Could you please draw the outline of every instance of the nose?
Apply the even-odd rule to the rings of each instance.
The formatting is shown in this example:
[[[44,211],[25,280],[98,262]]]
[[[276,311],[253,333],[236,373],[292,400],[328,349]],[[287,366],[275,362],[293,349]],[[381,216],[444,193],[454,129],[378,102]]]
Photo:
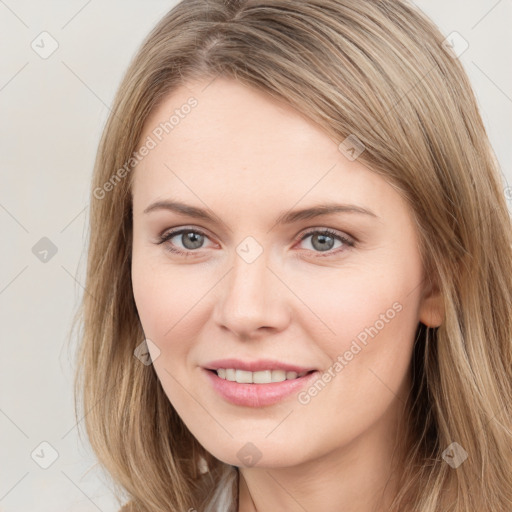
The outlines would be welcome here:
[[[274,331],[279,332],[286,328],[290,321],[290,305],[287,301],[286,286],[273,270],[269,268],[265,250],[256,260],[249,263],[237,254],[235,256],[233,266],[223,280],[223,284],[219,282],[220,292],[219,298],[214,310],[214,319],[217,325],[232,332],[241,339],[250,339]]]

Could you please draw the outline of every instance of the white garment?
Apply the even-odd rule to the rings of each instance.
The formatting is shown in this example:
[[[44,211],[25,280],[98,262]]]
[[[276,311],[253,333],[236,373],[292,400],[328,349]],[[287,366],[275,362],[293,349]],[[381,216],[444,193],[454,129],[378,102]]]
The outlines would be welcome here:
[[[212,498],[204,510],[204,512],[238,512],[238,504],[232,498],[233,494],[238,494],[233,492],[236,488],[238,480],[238,471],[236,467],[232,466],[227,466],[225,471],[220,480],[217,488]]]

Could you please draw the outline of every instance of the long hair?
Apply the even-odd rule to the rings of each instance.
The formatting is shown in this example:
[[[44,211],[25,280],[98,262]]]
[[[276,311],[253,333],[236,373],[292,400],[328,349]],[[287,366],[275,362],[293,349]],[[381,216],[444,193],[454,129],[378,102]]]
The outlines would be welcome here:
[[[236,510],[238,469],[214,458],[193,437],[169,401],[151,365],[142,364],[133,354],[144,338],[133,297],[131,278],[132,215],[131,186],[137,151],[145,120],[166,96],[188,80],[223,76],[260,90],[288,104],[320,126],[337,145],[351,136],[365,147],[358,160],[392,184],[409,203],[419,235],[421,253],[427,279],[441,291],[444,305],[443,323],[436,329],[418,325],[412,361],[413,381],[406,414],[412,441],[400,470],[400,489],[390,509],[426,512],[512,511],[512,231],[498,163],[491,147],[466,72],[438,29],[426,16],[404,0],[184,0],[167,13],[147,37],[128,68],[116,96],[100,142],[92,180],[86,290],[74,321],[82,326],[75,384],[76,402],[82,405],[87,435],[100,464],[109,472],[118,492],[128,495],[135,510],[146,512]],[[467,459],[455,469],[443,454],[454,447],[467,453]],[[227,496],[225,508],[220,504],[223,491]]]

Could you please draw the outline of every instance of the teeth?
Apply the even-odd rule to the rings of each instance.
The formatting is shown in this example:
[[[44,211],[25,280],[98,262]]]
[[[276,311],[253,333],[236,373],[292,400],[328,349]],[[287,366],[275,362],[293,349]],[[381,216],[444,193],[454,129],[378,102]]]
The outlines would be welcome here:
[[[236,382],[241,383],[252,383],[253,381],[253,377],[252,372],[249,371],[237,370],[235,372],[235,378]]]
[[[235,381],[238,383],[251,383],[262,384],[276,382],[281,382],[285,380],[293,380],[306,374],[306,372],[299,374],[293,371],[275,370],[266,370],[254,372],[236,369],[218,369],[216,371],[218,376],[223,379],[231,381]]]

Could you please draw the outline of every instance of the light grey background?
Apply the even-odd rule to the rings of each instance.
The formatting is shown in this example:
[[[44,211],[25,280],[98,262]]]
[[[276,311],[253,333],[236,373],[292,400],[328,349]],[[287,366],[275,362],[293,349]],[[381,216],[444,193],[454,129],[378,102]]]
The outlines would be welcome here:
[[[114,94],[129,61],[152,26],[177,2],[156,0],[146,1],[46,1],[0,0],[0,76],[1,142],[0,222],[3,244],[0,269],[1,352],[0,393],[0,512],[117,511],[118,507],[108,487],[108,478],[96,467],[93,453],[78,438],[72,398],[73,358],[67,347],[70,319],[83,292],[90,178],[97,145]],[[432,17],[446,36],[456,30],[470,45],[460,57],[472,81],[488,132],[502,167],[504,186],[512,182],[512,108],[511,39],[512,0],[488,1],[417,0],[416,4]],[[45,236],[58,248],[56,254],[43,263],[31,249]],[[30,47],[32,43],[42,52],[51,49],[51,38],[39,35],[46,30],[58,44],[58,49],[45,59]],[[51,462],[52,449],[39,443],[47,441],[59,455],[47,470],[35,463]],[[508,189],[509,207],[512,198]]]

